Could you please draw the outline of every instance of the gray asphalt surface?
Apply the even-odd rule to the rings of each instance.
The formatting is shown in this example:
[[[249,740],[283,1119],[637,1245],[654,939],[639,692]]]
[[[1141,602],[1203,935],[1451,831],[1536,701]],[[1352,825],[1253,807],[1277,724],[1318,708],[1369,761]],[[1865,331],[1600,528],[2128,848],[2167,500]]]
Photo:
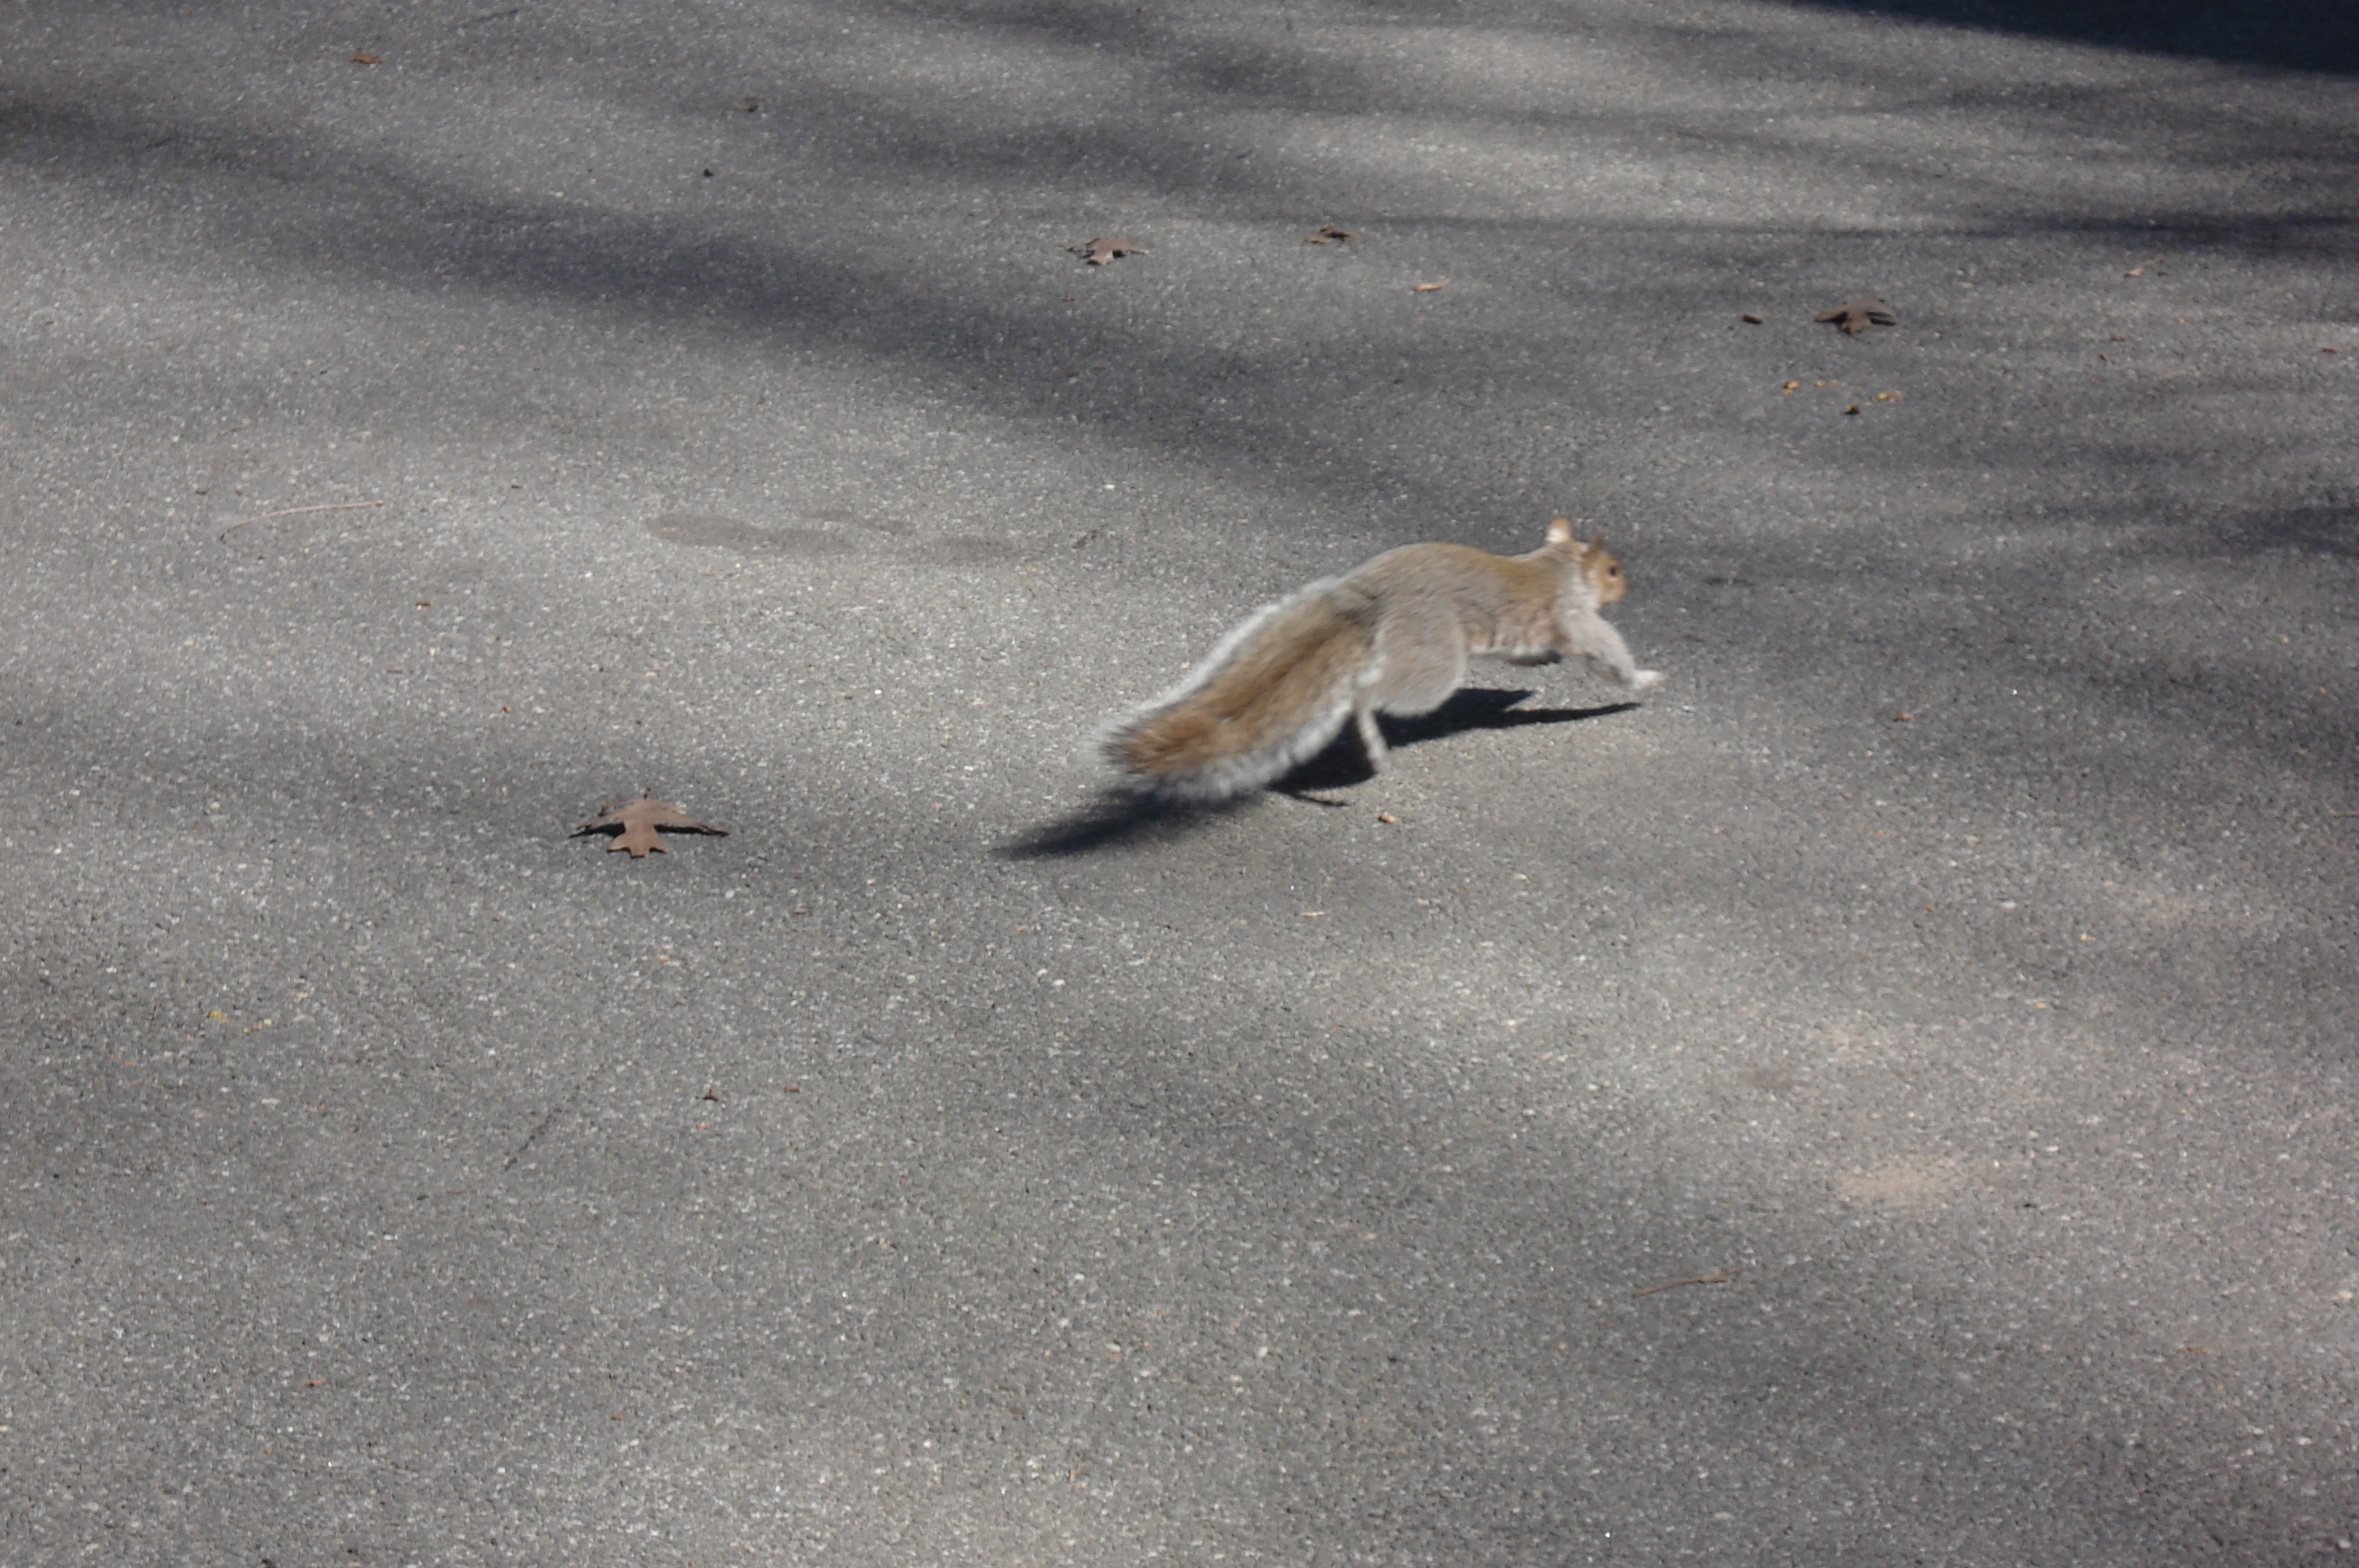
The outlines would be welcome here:
[[[1252,5],[573,0],[183,5],[21,0],[0,16],[0,1564],[2313,1564],[2359,1562],[2359,1148],[2354,871],[2359,865],[2359,79],[2237,55],[2224,19],[2108,43],[1741,0]],[[1491,669],[1368,780],[1330,757],[1301,791],[1185,819],[1110,811],[1083,743],[1261,601],[1413,539],[1528,549],[1553,511],[1604,529],[1636,583],[1614,619],[1666,684],[1633,706],[1573,670]],[[567,830],[642,787],[729,832],[637,862]],[[1854,339],[1812,317],[1864,293],[1899,318]],[[1094,268],[1065,247],[1102,235],[1147,249]]]

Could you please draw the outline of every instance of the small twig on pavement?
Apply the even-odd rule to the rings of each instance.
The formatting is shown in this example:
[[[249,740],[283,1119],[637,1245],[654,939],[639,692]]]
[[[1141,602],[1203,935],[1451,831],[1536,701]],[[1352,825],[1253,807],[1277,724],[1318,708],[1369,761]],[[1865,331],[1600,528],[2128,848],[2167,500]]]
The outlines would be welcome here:
[[[1727,1282],[1737,1277],[1741,1270],[1735,1268],[1728,1268],[1714,1273],[1673,1280],[1634,1291],[1634,1298],[1646,1296],[1658,1291],[1687,1285],[1709,1285]]]
[[[380,500],[367,502],[328,504],[272,511],[240,519],[227,526],[219,536],[224,542],[228,533],[247,524],[277,517],[343,509],[357,509],[382,506],[387,503]]]

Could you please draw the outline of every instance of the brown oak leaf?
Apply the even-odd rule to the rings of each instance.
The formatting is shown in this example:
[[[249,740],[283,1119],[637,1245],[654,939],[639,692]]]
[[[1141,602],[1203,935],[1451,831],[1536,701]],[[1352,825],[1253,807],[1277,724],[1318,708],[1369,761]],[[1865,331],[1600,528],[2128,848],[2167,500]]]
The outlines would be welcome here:
[[[1819,322],[1833,324],[1848,334],[1855,335],[1868,330],[1871,325],[1897,325],[1897,314],[1881,298],[1862,296],[1822,312],[1814,319]]]
[[[1322,225],[1315,234],[1306,237],[1304,243],[1313,245],[1346,244],[1357,238],[1356,232],[1343,229],[1330,223]]]
[[[658,830],[695,833],[716,836],[727,836],[726,831],[690,820],[675,806],[655,800],[650,792],[643,790],[641,798],[622,805],[605,804],[598,816],[576,828],[571,837],[603,832],[612,833],[614,841],[606,847],[611,851],[626,851],[635,858],[642,858],[650,852],[668,853]]]
[[[1071,253],[1082,256],[1088,265],[1102,266],[1122,256],[1135,253],[1145,254],[1147,248],[1130,239],[1115,237],[1093,238],[1084,244],[1067,247]]]

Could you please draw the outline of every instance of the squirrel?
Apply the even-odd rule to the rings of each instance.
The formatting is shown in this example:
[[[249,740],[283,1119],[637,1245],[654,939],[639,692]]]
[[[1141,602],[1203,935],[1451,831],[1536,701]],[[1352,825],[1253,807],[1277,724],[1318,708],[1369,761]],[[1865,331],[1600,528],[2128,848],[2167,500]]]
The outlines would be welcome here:
[[[1625,595],[1628,581],[1599,533],[1586,545],[1576,539],[1569,518],[1558,517],[1537,550],[1510,558],[1452,543],[1419,543],[1384,552],[1345,574],[1316,581],[1238,624],[1177,686],[1102,732],[1099,747],[1130,787],[1169,800],[1219,801],[1264,786],[1322,750],[1351,720],[1371,770],[1383,771],[1386,754],[1375,714],[1419,715],[1438,708],[1462,684],[1471,655],[1536,666],[1576,655],[1633,691],[1655,685],[1660,673],[1636,668],[1622,638],[1597,613]]]

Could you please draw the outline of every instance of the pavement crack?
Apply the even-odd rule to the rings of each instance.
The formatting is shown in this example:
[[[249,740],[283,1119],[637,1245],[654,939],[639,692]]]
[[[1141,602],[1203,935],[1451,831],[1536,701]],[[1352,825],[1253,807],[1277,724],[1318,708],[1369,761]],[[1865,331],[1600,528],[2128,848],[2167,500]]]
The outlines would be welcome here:
[[[556,1120],[573,1105],[594,1079],[601,1069],[594,1063],[569,1094],[551,1106],[506,1158],[502,1166],[503,1171],[513,1170],[518,1161],[535,1144]]]

